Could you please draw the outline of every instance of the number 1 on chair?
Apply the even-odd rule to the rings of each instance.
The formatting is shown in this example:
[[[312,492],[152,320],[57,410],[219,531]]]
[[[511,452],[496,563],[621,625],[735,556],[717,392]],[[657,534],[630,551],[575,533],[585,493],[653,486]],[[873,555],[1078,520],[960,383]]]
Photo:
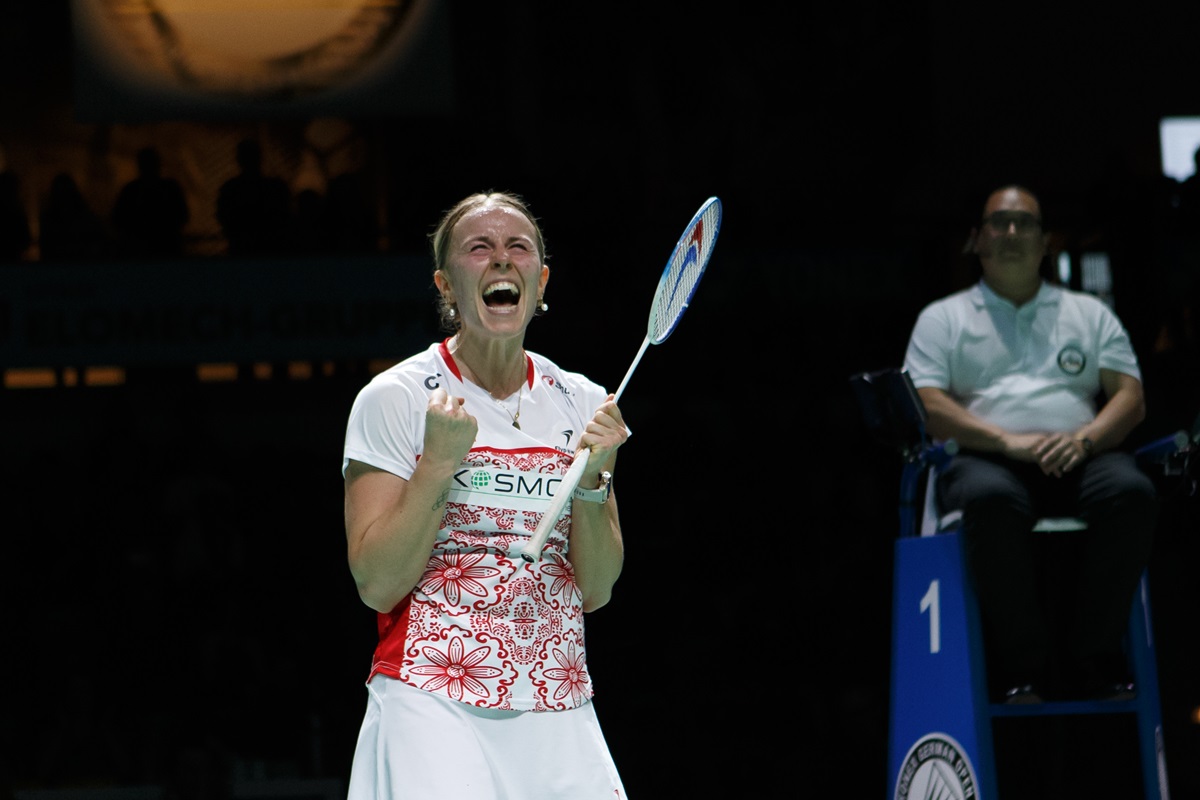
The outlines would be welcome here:
[[[936,578],[930,582],[929,588],[920,601],[920,613],[929,612],[930,634],[930,652],[935,654],[940,652],[940,620],[939,597],[939,582]]]

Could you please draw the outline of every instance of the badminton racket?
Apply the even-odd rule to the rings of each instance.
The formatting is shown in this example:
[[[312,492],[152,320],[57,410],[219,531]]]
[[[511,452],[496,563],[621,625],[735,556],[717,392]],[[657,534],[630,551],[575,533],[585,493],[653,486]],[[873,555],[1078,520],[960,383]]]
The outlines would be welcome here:
[[[704,202],[688,224],[675,246],[660,277],[650,309],[646,334],[637,353],[615,393],[615,399],[619,400],[634,371],[650,345],[662,344],[672,333],[690,302],[709,261],[721,225],[722,205],[715,195]],[[533,563],[539,559],[551,531],[564,510],[580,480],[587,463],[586,454],[578,452],[522,554],[526,562]]]

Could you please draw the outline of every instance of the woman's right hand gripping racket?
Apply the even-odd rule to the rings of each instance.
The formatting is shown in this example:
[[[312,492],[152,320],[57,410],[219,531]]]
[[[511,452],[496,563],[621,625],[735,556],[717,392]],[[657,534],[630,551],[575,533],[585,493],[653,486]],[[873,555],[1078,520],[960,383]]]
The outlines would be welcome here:
[[[615,399],[619,400],[631,376],[650,344],[660,345],[671,335],[688,306],[712,254],[722,219],[722,204],[716,196],[707,199],[695,214],[676,244],[661,275],[651,306],[646,335],[634,359],[615,393]],[[525,562],[533,563],[540,559],[550,532],[559,519],[579,482],[587,463],[587,452],[579,451],[576,455],[530,540],[522,552]]]

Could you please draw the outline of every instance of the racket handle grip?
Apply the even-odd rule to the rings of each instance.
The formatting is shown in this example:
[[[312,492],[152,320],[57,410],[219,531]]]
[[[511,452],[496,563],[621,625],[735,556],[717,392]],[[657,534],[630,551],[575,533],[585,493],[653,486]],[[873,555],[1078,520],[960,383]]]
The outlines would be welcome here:
[[[587,464],[586,450],[578,453],[565,475],[556,493],[534,532],[521,554],[526,563],[534,563],[540,559],[542,551],[551,531],[565,509],[566,505],[580,481]]]

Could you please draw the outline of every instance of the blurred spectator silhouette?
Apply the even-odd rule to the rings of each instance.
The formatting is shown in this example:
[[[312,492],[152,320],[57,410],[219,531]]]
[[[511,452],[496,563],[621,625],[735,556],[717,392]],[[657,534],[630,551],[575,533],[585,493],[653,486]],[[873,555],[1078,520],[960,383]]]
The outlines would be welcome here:
[[[296,194],[295,201],[295,213],[292,221],[293,233],[288,238],[288,250],[301,254],[327,254],[338,250],[339,243],[327,197],[315,189],[307,188]]]
[[[22,260],[33,241],[28,216],[22,201],[20,179],[16,172],[5,169],[0,175],[0,262],[17,262]]]
[[[138,174],[121,188],[113,206],[113,219],[120,255],[136,257],[170,257],[183,255],[183,230],[190,217],[185,194],[181,184],[176,179],[162,175],[162,157],[156,147],[148,146],[139,150],[136,155]]]
[[[263,154],[259,141],[247,137],[238,143],[236,153],[239,172],[220,186],[216,206],[216,216],[228,244],[228,253],[232,255],[264,255],[282,252],[285,236],[289,231],[291,196],[290,187],[282,178],[265,174],[263,170]]]
[[[326,196],[339,251],[351,253],[369,253],[378,249],[379,228],[370,199],[365,177],[360,169],[339,173],[329,180]]]
[[[108,256],[110,252],[111,237],[101,216],[91,208],[73,176],[67,172],[60,172],[52,179],[47,197],[40,211],[38,241],[41,261],[60,261],[96,259]]]
[[[1177,430],[1187,430],[1192,437],[1200,436],[1200,360],[1200,323],[1197,319],[1197,311],[1200,307],[1200,285],[1194,284],[1189,287],[1181,285],[1172,286],[1173,297],[1161,303],[1157,335],[1144,367],[1147,387],[1155,390],[1155,405],[1152,430],[1169,432]]]

